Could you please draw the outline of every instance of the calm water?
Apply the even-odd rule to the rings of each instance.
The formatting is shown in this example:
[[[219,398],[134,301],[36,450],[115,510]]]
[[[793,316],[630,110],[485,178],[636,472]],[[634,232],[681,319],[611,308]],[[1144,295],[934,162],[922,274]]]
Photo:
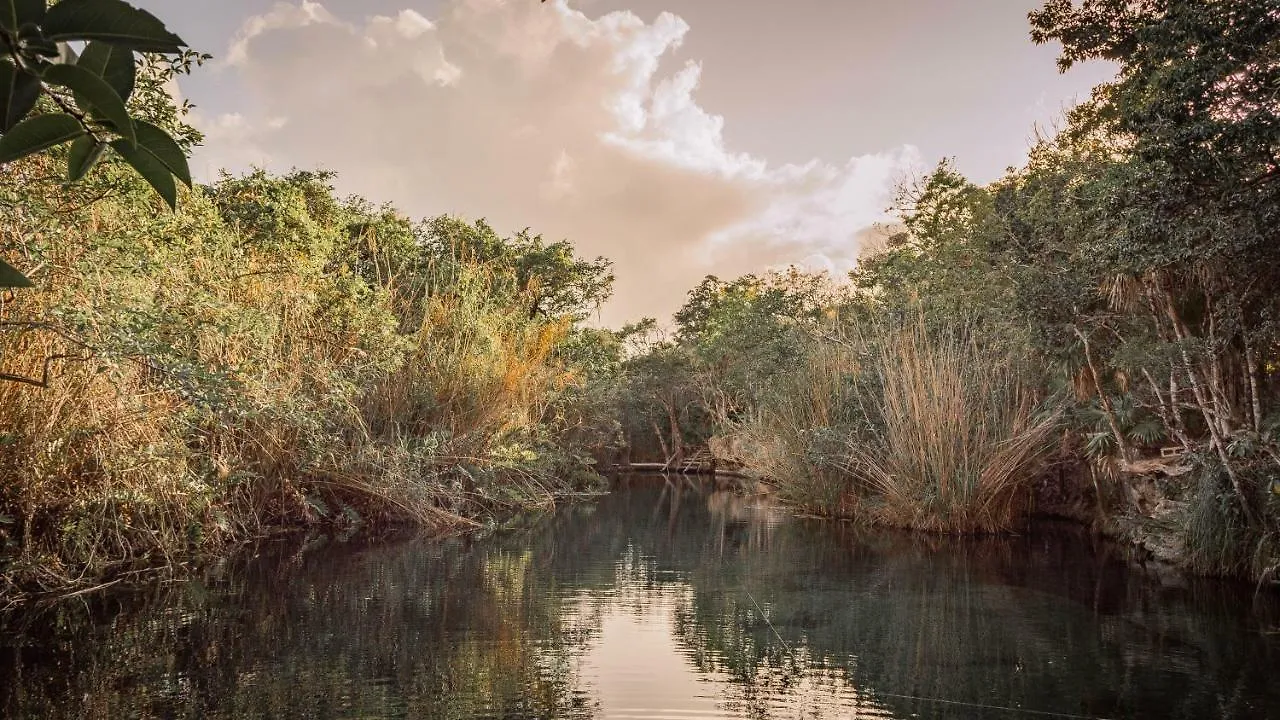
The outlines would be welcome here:
[[[983,542],[853,532],[843,525],[796,519],[701,484],[634,477],[597,503],[571,507],[480,539],[418,540],[371,546],[339,542],[273,543],[255,556],[213,569],[202,582],[78,599],[0,623],[0,714],[6,717],[363,718],[672,718],[1039,718],[1069,716],[1121,718],[1280,718],[1280,646],[1275,599],[1223,584],[1164,585],[1129,572],[1120,557],[1082,534],[1068,531]]]

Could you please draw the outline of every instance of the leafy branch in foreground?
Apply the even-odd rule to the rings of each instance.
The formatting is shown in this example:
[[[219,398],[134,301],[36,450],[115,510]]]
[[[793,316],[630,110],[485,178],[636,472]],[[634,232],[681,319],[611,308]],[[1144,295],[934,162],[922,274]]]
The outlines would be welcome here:
[[[183,55],[186,43],[151,14],[120,0],[63,0],[48,8],[44,0],[0,0],[0,166],[70,142],[66,178],[72,183],[84,177],[110,148],[130,165],[160,194],[171,208],[176,208],[178,180],[190,188],[192,180],[184,150],[165,130],[131,114],[127,105],[136,83],[135,53]],[[0,287],[30,287],[29,279],[0,259]],[[58,111],[36,112],[41,96],[46,96]],[[86,43],[78,55],[68,43]]]

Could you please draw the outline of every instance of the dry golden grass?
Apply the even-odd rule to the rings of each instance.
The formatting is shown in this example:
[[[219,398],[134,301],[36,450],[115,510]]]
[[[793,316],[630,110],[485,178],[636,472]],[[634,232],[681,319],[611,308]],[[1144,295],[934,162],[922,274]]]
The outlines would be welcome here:
[[[1028,486],[1041,460],[1051,451],[1057,423],[1056,413],[1038,411],[1036,393],[1012,361],[991,355],[966,332],[930,332],[922,320],[890,332],[877,347],[881,392],[874,399],[881,420],[867,436],[849,443],[849,470],[880,495],[882,502],[877,514],[882,522],[924,530],[944,532],[989,532],[1009,529],[1024,515]]]
[[[1034,387],[1011,359],[990,352],[963,329],[932,331],[921,318],[901,326],[879,325],[860,328],[845,337],[817,343],[804,366],[784,381],[756,418],[744,428],[757,451],[749,463],[755,471],[776,481],[783,496],[809,509],[837,515],[857,515],[884,524],[938,532],[970,533],[1009,530],[1025,513],[1028,485],[1053,443],[1058,415],[1039,406]]]
[[[0,178],[0,203],[11,193],[25,192],[27,211],[0,220],[0,244],[19,267],[33,267],[28,251],[39,246],[38,286],[0,301],[0,373],[39,379],[48,363],[48,387],[0,381],[0,552],[0,596],[13,581],[30,590],[93,580],[129,564],[166,564],[276,527],[322,522],[408,521],[435,528],[471,525],[474,517],[502,505],[546,505],[555,494],[547,480],[502,457],[513,437],[539,429],[551,394],[566,378],[553,353],[572,327],[569,321],[530,319],[526,308],[496,294],[490,269],[480,263],[456,262],[423,293],[361,283],[321,255],[323,248],[259,247],[225,224],[207,196],[191,195],[177,214],[158,214],[118,199],[81,206],[51,190],[42,200],[30,200],[29,178]]]

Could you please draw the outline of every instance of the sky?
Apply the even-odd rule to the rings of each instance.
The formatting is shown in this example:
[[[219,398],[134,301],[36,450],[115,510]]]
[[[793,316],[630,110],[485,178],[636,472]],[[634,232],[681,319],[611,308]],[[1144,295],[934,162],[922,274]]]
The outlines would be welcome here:
[[[284,172],[294,168],[335,170],[339,191],[393,204],[414,218],[447,213],[486,220],[505,235],[527,227],[551,241],[568,238],[585,257],[606,256],[615,262],[615,296],[595,317],[611,327],[649,315],[665,321],[705,274],[726,278],[790,265],[842,275],[855,265],[860,249],[888,222],[895,189],[947,157],[976,182],[988,182],[1024,160],[1037,127],[1050,128],[1065,110],[1114,73],[1107,65],[1090,64],[1059,75],[1055,65],[1057,47],[1032,45],[1026,19],[1037,0],[493,0],[137,0],[213,61],[182,81],[181,94],[197,106],[192,121],[207,134],[191,165],[201,180],[258,167]]]

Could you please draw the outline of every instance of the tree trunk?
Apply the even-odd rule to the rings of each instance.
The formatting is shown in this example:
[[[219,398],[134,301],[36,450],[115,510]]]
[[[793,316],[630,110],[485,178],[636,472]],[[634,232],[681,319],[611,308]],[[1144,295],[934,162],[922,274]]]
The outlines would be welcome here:
[[[1165,308],[1179,341],[1180,353],[1194,396],[1209,429],[1215,450],[1228,476],[1239,503],[1247,519],[1254,525],[1257,521],[1242,486],[1226,452],[1225,440],[1214,412],[1210,408],[1210,403],[1202,384],[1198,378],[1186,348],[1187,332],[1176,312],[1171,294],[1166,288],[1164,292]]]
[[[651,420],[652,428],[659,443],[664,463],[669,463],[672,456],[671,455],[665,439],[665,435],[661,429],[655,421]]]
[[[1191,453],[1191,449],[1189,441],[1182,429],[1176,401],[1176,386],[1171,375],[1170,379],[1171,383],[1169,400],[1166,405],[1165,397],[1155,379],[1146,368],[1142,368],[1141,372],[1151,386],[1156,396],[1158,410],[1161,420],[1165,427],[1182,446],[1185,452]]]
[[[1123,461],[1129,461],[1132,457],[1131,450],[1120,428],[1116,418],[1113,406],[1102,385],[1100,373],[1094,360],[1089,339],[1076,326],[1071,327],[1083,344],[1088,368],[1106,419],[1114,438]]]
[[[667,406],[670,426],[670,440],[673,453],[671,460],[668,461],[668,467],[674,463],[677,467],[683,460],[684,450],[678,416],[678,412],[674,403]]]
[[[1218,342],[1216,316],[1213,295],[1205,290],[1209,354],[1209,385],[1212,396],[1214,409],[1219,422],[1219,431],[1225,438],[1234,432],[1235,416],[1233,405],[1225,390],[1223,369],[1221,359],[1222,353]]]
[[[1253,430],[1256,434],[1261,432],[1262,418],[1262,412],[1259,387],[1258,362],[1251,342],[1246,336],[1244,340],[1246,373],[1248,380],[1250,395]]]
[[[1187,437],[1185,424],[1182,417],[1182,404],[1178,398],[1182,391],[1178,384],[1176,368],[1170,368],[1169,381],[1170,403],[1173,409],[1175,426],[1178,432],[1185,440]],[[1187,447],[1189,451],[1191,446],[1188,438]]]

